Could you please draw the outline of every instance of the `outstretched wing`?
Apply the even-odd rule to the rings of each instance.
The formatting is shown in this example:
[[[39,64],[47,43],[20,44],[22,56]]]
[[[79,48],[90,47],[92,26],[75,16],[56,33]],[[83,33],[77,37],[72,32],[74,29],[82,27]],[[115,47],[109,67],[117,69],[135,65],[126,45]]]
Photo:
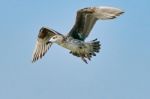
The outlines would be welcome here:
[[[32,62],[34,62],[38,60],[40,58],[42,58],[42,56],[46,55],[45,54],[51,46],[52,44],[52,42],[49,42],[49,39],[53,36],[59,34],[59,33],[51,29],[45,28],[47,27],[42,27],[39,32],[35,47],[35,48],[33,52],[32,58]]]
[[[69,33],[68,36],[70,36],[76,39],[83,40],[88,36],[94,25],[98,19],[104,20],[109,19],[113,19],[117,17],[115,16],[118,16],[124,12],[120,10],[120,9],[112,7],[88,7],[90,8],[86,8],[80,9],[77,13],[76,20],[75,24]]]

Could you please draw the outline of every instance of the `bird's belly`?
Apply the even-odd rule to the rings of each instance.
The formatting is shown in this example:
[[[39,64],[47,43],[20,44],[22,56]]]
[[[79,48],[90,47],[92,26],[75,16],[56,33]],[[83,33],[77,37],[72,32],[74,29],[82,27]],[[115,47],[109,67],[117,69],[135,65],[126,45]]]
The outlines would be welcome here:
[[[61,44],[61,46],[72,51],[74,51],[78,50],[79,46],[79,44],[73,43],[68,42],[68,43]]]
[[[67,41],[60,44],[59,45],[65,48],[74,52],[81,50],[80,49],[80,45],[81,47],[84,43],[82,41],[74,40],[70,40],[72,41]]]

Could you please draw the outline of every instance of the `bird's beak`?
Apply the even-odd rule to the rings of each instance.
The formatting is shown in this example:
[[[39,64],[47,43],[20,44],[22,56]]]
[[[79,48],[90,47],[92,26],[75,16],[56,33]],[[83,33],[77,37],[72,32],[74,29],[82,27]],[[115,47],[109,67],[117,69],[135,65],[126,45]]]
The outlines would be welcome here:
[[[55,39],[50,38],[49,42],[52,42],[53,44],[54,40]]]
[[[50,37],[49,42],[52,42],[52,39]]]

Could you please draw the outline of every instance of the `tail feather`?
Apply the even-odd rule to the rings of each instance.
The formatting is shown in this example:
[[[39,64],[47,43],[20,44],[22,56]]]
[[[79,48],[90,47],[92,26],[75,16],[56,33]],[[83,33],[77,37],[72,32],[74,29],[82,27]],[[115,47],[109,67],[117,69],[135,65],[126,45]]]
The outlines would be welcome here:
[[[86,50],[87,51],[83,51],[79,52],[81,51],[74,52],[70,51],[70,55],[71,54],[77,57],[81,57],[81,58],[85,63],[89,63],[87,61],[87,59],[90,61],[92,57],[92,56],[96,56],[96,53],[99,53],[99,51],[101,47],[101,45],[99,41],[96,40],[98,39],[95,39],[87,43],[88,47],[86,48],[85,49],[89,48],[88,49],[88,51]]]

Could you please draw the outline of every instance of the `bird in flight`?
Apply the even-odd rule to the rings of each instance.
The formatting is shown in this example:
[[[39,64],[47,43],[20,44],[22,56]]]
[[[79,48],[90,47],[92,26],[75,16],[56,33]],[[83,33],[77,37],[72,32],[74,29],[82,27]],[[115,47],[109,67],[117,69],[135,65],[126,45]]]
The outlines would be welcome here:
[[[70,54],[75,55],[73,56],[80,57],[86,64],[87,62],[87,60],[91,60],[92,56],[96,56],[96,53],[98,53],[101,47],[101,46],[100,42],[96,39],[89,41],[85,41],[85,40],[88,36],[97,20],[102,20],[113,19],[122,14],[123,13],[124,13],[121,9],[113,7],[103,6],[99,7],[89,7],[78,10],[75,23],[73,27],[67,35],[60,34],[60,33],[50,28],[44,27],[41,28],[38,35],[34,51],[33,52],[32,58],[32,62],[34,62],[42,58],[51,46],[54,42],[55,43],[69,50],[70,50]]]

